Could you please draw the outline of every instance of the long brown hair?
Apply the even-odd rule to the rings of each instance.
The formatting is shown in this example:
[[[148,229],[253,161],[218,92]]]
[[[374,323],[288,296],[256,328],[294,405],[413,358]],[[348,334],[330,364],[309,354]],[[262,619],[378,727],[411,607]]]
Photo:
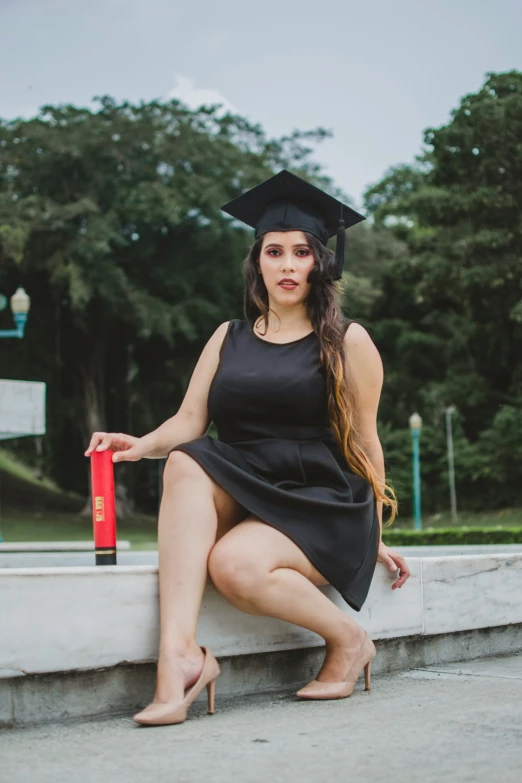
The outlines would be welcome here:
[[[349,467],[353,472],[365,478],[371,484],[377,500],[390,509],[390,518],[383,526],[390,526],[397,513],[397,500],[393,488],[387,484],[381,484],[371,463],[360,444],[360,439],[355,420],[356,403],[354,390],[346,380],[345,354],[343,341],[348,322],[341,309],[341,289],[332,278],[335,257],[333,251],[327,248],[312,234],[303,231],[314,257],[314,264],[306,281],[312,284],[308,298],[305,303],[308,315],[319,340],[321,363],[325,369],[329,416],[333,432]],[[263,240],[262,235],[252,245],[243,263],[244,291],[244,311],[247,319],[262,316],[268,329],[268,293],[258,266]]]

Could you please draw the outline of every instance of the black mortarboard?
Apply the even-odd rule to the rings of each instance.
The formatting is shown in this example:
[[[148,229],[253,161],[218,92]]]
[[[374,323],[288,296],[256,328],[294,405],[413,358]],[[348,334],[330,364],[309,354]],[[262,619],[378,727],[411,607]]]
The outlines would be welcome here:
[[[336,256],[333,280],[341,279],[344,261],[345,239],[345,229],[365,219],[365,217],[310,183],[286,170],[282,170],[276,175],[249,190],[221,207],[224,212],[254,228],[256,239],[268,231],[300,230],[310,233],[318,238],[325,246],[329,238],[337,234]]]

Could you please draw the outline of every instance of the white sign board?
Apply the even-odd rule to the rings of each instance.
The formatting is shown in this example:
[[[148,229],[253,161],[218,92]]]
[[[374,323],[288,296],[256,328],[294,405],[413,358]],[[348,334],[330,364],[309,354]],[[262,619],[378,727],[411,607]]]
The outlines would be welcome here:
[[[45,434],[45,392],[46,386],[44,382],[0,380],[0,440],[30,435],[40,435]]]

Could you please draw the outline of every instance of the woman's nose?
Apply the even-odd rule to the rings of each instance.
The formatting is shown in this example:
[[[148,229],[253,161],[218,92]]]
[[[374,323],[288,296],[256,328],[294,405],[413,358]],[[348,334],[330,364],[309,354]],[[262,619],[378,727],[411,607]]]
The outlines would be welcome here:
[[[283,261],[281,269],[285,271],[289,269],[295,269],[295,264],[292,256],[290,254],[289,256],[284,258]]]

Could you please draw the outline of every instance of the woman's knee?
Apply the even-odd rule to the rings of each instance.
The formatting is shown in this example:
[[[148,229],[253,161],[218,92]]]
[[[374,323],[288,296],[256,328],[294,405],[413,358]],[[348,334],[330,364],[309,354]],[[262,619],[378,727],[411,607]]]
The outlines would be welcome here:
[[[250,553],[241,549],[234,541],[227,541],[226,535],[216,543],[210,552],[208,562],[208,568],[209,574],[216,589],[228,597],[246,599],[255,594],[256,590],[264,580],[266,576],[261,564],[255,557],[255,553]]]
[[[169,483],[176,480],[201,477],[208,476],[201,466],[189,455],[182,451],[178,450],[174,450],[168,455],[164,469],[163,478],[164,482]]]

